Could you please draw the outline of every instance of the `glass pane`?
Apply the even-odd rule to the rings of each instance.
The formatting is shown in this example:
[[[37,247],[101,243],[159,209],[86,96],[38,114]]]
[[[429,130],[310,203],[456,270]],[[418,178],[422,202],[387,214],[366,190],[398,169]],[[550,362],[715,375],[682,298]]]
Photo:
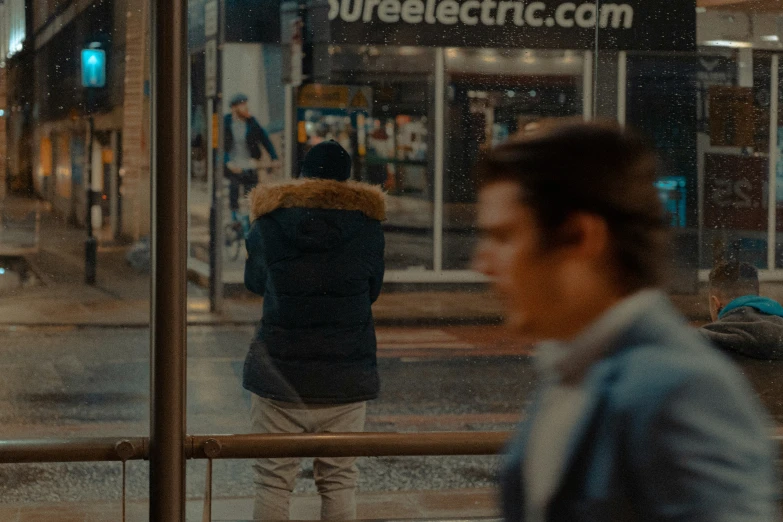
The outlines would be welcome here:
[[[760,268],[767,268],[769,116],[770,55],[760,51],[703,45],[696,54],[680,53],[626,53],[624,65],[618,65],[625,77],[623,84],[625,104],[621,109],[626,122],[650,136],[660,153],[662,175],[657,185],[673,230],[673,260],[677,270],[673,288],[695,289],[695,267],[710,269],[718,259],[735,259],[748,262]]]
[[[706,275],[720,260],[747,262],[760,269],[781,267],[781,191],[777,187],[777,236],[773,267],[769,264],[771,244],[770,198],[770,159],[783,142],[770,123],[776,101],[780,104],[780,79],[773,85],[773,66],[779,70],[780,35],[780,3],[761,1],[719,6],[706,2],[696,10],[696,48],[666,51],[642,49],[648,42],[643,39],[625,52],[602,50],[603,59],[616,54],[619,101],[617,117],[648,135],[660,151],[662,176],[657,185],[674,233],[672,256],[677,272],[671,290],[675,301],[697,325],[710,321]],[[781,415],[777,377],[780,371],[778,362],[739,357],[737,361],[777,423]],[[769,272],[769,283],[761,283],[761,295],[779,300],[778,272]],[[599,68],[599,78],[612,76]],[[778,165],[777,180],[783,174]]]
[[[360,319],[358,342],[355,317],[371,312],[361,251],[375,248],[372,238],[357,248],[347,242],[314,254],[294,241],[302,222],[284,207],[265,213],[263,241],[280,254],[264,274],[265,288],[245,287],[245,229],[239,231],[236,247],[227,240],[214,249],[215,231],[229,235],[233,220],[228,192],[233,181],[224,169],[237,153],[236,142],[248,137],[248,115],[267,133],[282,163],[278,176],[266,176],[271,154],[262,148],[255,176],[240,191],[282,183],[288,196],[314,147],[333,139],[350,155],[351,181],[384,189],[387,215],[382,224],[387,280],[429,282],[434,278],[437,164],[444,160],[446,191],[458,196],[447,200],[446,217],[461,204],[464,218],[459,225],[468,235],[446,239],[459,250],[445,253],[442,269],[467,268],[472,248],[475,185],[465,199],[449,186],[452,168],[469,177],[477,156],[460,166],[452,158],[451,148],[472,146],[467,133],[452,140],[452,119],[445,120],[447,153],[438,158],[436,134],[439,88],[442,49],[430,46],[330,39],[317,29],[328,14],[317,6],[293,11],[286,5],[277,14],[254,8],[234,11],[233,2],[218,3],[218,28],[211,31],[214,3],[189,2],[191,135],[190,238],[191,271],[200,286],[190,288],[191,298],[205,311],[220,304],[210,292],[211,263],[222,260],[222,324],[189,325],[188,424],[189,433],[242,433],[352,430],[351,423],[324,426],[318,419],[339,407],[349,410],[365,400],[354,389],[369,390],[362,431],[393,432],[511,430],[518,420],[533,380],[526,347],[508,344],[496,325],[500,306],[484,292],[455,293],[386,284],[373,308],[375,328]],[[359,458],[358,517],[431,518],[498,515],[494,486],[498,457]],[[260,475],[247,460],[214,464],[214,519],[251,519]],[[581,112],[581,79],[535,83],[548,72],[545,64],[530,83],[518,79],[498,86],[493,93],[524,88],[528,101],[534,88],[543,90],[550,115],[559,103]],[[290,515],[297,519],[317,518],[320,512],[316,480],[323,470],[316,460],[305,459],[290,466],[295,480]],[[205,462],[188,464],[188,491],[198,499],[204,495]],[[319,201],[307,203],[297,200],[293,210],[306,209],[313,228],[328,220],[314,210],[341,211]],[[509,123],[519,115],[537,113],[521,99],[498,110]],[[551,59],[561,61],[582,75],[580,53],[553,53]],[[273,415],[278,407],[299,420],[296,427]],[[573,96],[562,103],[550,84],[563,85]],[[234,108],[238,94],[247,96],[247,115]],[[521,54],[498,51],[512,63],[524,65]],[[241,197],[238,202],[239,219],[253,209]],[[445,319],[456,318],[467,326],[450,326]],[[251,238],[260,220],[249,220]],[[261,253],[252,244],[249,240],[252,260]],[[298,50],[297,35],[304,33],[304,46]],[[374,371],[380,378],[375,399]],[[327,233],[309,235],[317,243]],[[366,365],[356,373],[356,357]],[[251,264],[251,275],[264,272]],[[219,317],[202,315],[206,322]]]
[[[47,440],[89,437],[141,437],[149,435],[150,199],[150,117],[149,20],[142,2],[80,2],[7,0],[0,8],[0,264],[0,320],[2,388],[0,395],[0,440],[34,439]],[[120,463],[70,464],[39,463],[27,465],[0,465],[0,519],[84,520],[87,513],[99,520],[120,520]],[[147,497],[145,462],[130,465],[131,496],[137,501]]]
[[[698,253],[698,200],[697,175],[698,153],[697,148],[699,133],[697,127],[699,121],[697,115],[698,91],[695,85],[695,62],[693,56],[681,54],[645,54],[628,52],[625,64],[626,70],[626,123],[650,136],[659,154],[659,179],[656,184],[667,215],[668,223],[671,228],[673,264],[676,268],[671,287],[680,291],[694,290],[696,285],[696,273]]]
[[[469,270],[476,237],[474,229],[475,207],[478,189],[474,171],[476,163],[482,155],[531,123],[542,118],[575,116],[583,113],[585,53],[576,51],[554,51],[450,48],[446,50],[447,92],[446,154],[444,220],[444,269]]]
[[[719,258],[734,258],[751,263],[760,268],[767,268],[768,191],[769,105],[770,57],[764,55],[741,52],[734,59],[739,72],[736,84],[727,86],[708,86],[709,146],[705,140],[704,165],[704,200],[705,204],[702,266],[709,267]],[[741,78],[746,67],[752,70],[752,78]]]
[[[331,69],[323,72],[332,88],[347,90],[347,108],[331,109],[340,116],[329,118],[327,110],[308,107],[322,104],[328,93],[323,91],[315,96],[308,86],[299,87],[298,106],[299,122],[305,121],[305,134],[299,137],[299,153],[297,158],[301,161],[308,149],[322,139],[338,139],[354,157],[353,179],[382,187],[387,193],[387,219],[383,224],[386,241],[386,270],[432,270],[433,264],[434,179],[433,74],[435,59],[433,50],[424,48],[373,46],[329,46],[327,51],[332,61]],[[345,121],[341,131],[331,121]]]
[[[783,135],[783,73],[783,60],[781,60],[781,54],[778,54],[778,114],[777,143],[776,194],[776,226],[777,230],[776,259],[776,268],[783,268],[783,247],[780,232],[783,231]]]

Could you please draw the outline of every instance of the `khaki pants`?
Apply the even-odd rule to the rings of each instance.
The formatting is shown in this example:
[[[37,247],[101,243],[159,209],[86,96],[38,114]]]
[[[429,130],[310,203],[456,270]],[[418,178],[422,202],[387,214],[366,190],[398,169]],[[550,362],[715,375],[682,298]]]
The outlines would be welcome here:
[[[362,432],[364,428],[366,413],[366,402],[337,405],[307,405],[281,402],[262,398],[252,394],[251,414],[254,433]],[[299,458],[274,458],[270,459],[257,459],[254,465],[256,494],[253,515],[255,520],[289,520],[290,495],[294,488],[300,465]],[[315,483],[322,500],[321,515],[322,520],[350,520],[356,518],[355,494],[358,472],[354,457],[316,458],[313,465]]]

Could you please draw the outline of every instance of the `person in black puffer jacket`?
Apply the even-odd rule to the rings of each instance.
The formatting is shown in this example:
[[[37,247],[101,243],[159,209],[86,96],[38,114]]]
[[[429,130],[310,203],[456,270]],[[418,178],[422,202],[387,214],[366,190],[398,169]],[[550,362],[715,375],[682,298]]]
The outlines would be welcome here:
[[[349,181],[352,160],[345,150],[333,140],[314,146],[302,162],[301,179],[286,183],[256,187],[250,196],[253,222],[247,240],[248,257],[245,269],[245,287],[264,297],[263,318],[244,364],[243,386],[251,392],[253,428],[258,433],[344,432],[363,431],[367,401],[378,397],[379,385],[376,358],[376,340],[371,304],[379,297],[384,273],[384,237],[380,222],[385,219],[385,199],[380,187]],[[352,519],[356,517],[355,490],[358,473],[354,458],[323,458],[314,460],[314,476],[322,501],[322,519]],[[253,518],[263,520],[288,519],[289,501],[299,467],[299,459],[259,459],[256,463],[256,498]]]

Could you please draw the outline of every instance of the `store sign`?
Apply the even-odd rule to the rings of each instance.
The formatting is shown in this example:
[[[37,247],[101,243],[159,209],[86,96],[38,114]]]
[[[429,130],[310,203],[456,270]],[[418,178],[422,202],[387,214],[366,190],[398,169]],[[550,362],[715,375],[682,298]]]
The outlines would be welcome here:
[[[372,88],[368,87],[339,85],[307,84],[299,88],[297,107],[304,108],[337,109],[371,111]]]
[[[321,4],[329,23],[331,43],[473,47],[520,47],[534,49],[591,49],[595,47],[595,37],[598,32],[598,44],[601,49],[633,50],[686,51],[695,49],[696,0],[631,0],[612,2],[521,1],[471,0],[328,0],[328,4]]]
[[[346,86],[338,86],[314,84],[309,84],[302,87],[299,92],[298,103],[298,107],[327,108],[346,108],[349,100],[349,88]]]

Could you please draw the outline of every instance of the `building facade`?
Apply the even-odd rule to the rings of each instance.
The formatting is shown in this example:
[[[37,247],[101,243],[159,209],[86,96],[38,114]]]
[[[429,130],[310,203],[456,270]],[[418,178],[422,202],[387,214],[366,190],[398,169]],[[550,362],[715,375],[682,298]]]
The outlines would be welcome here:
[[[594,3],[538,3],[440,0],[316,1],[280,4],[280,15],[263,18],[263,25],[230,18],[233,2],[196,2],[191,5],[192,85],[195,130],[213,127],[217,137],[235,85],[254,85],[262,123],[283,120],[279,142],[285,154],[285,175],[292,176],[309,147],[324,139],[337,139],[353,154],[354,178],[382,185],[389,195],[389,218],[386,223],[388,280],[398,282],[483,282],[469,267],[476,234],[474,225],[477,185],[472,168],[486,149],[502,142],[528,122],[549,117],[611,118],[649,134],[662,156],[661,175],[657,185],[674,231],[675,289],[689,291],[718,258],[734,257],[754,263],[768,277],[777,278],[783,266],[779,209],[783,209],[780,160],[780,59],[783,18],[775,2],[694,2],[630,1],[596,7]],[[208,233],[191,240],[193,263],[206,273]],[[222,281],[241,284],[241,258],[221,264]],[[208,28],[213,16],[222,21],[214,38],[221,69],[210,62]],[[233,45],[259,45],[253,55],[239,58]],[[210,167],[193,168],[192,174],[211,172],[221,181],[219,160]],[[211,102],[216,125],[197,112]],[[269,74],[283,76],[283,87],[269,88]],[[282,62],[270,61],[267,50],[281,48]],[[209,143],[216,158],[221,140],[196,140],[200,144]],[[193,157],[210,157],[205,148]],[[221,257],[233,257],[226,245]],[[207,221],[194,212],[192,221]],[[280,35],[265,41],[261,35]]]
[[[26,4],[28,32],[8,39],[9,48],[19,48],[18,54],[8,59],[5,69],[9,112],[6,167],[10,174],[9,187],[35,193],[49,202],[58,214],[78,226],[84,226],[87,214],[88,191],[93,190],[96,207],[92,212],[93,224],[102,239],[138,238],[149,233],[149,95],[148,31],[146,25],[148,2],[132,0],[56,1],[37,0]],[[105,85],[98,87],[85,87],[82,80],[81,52],[85,49],[99,49],[105,54]]]
[[[242,244],[225,238],[231,224],[222,156],[228,100],[240,91],[248,96],[251,112],[271,136],[284,167],[276,172],[265,154],[259,173],[260,183],[294,176],[301,158],[313,144],[328,138],[341,142],[354,156],[354,178],[383,186],[389,195],[389,219],[386,223],[388,281],[461,283],[484,280],[470,269],[477,184],[472,168],[485,150],[504,141],[528,122],[547,117],[612,118],[646,132],[663,154],[659,190],[673,225],[677,288],[690,288],[718,258],[736,257],[753,263],[774,279],[783,267],[783,167],[780,160],[780,62],[783,19],[776,2],[667,2],[631,0],[596,8],[594,3],[430,0],[272,2],[196,0],[189,3],[190,103],[190,269],[224,283],[242,283]],[[31,187],[77,225],[85,222],[88,187],[99,195],[101,227],[107,236],[137,239],[149,234],[149,22],[145,0],[8,0],[2,4],[4,68],[0,69],[0,103],[6,95],[0,126],[7,147],[3,187]],[[90,45],[107,51],[107,85],[97,90],[79,84],[79,52]]]

